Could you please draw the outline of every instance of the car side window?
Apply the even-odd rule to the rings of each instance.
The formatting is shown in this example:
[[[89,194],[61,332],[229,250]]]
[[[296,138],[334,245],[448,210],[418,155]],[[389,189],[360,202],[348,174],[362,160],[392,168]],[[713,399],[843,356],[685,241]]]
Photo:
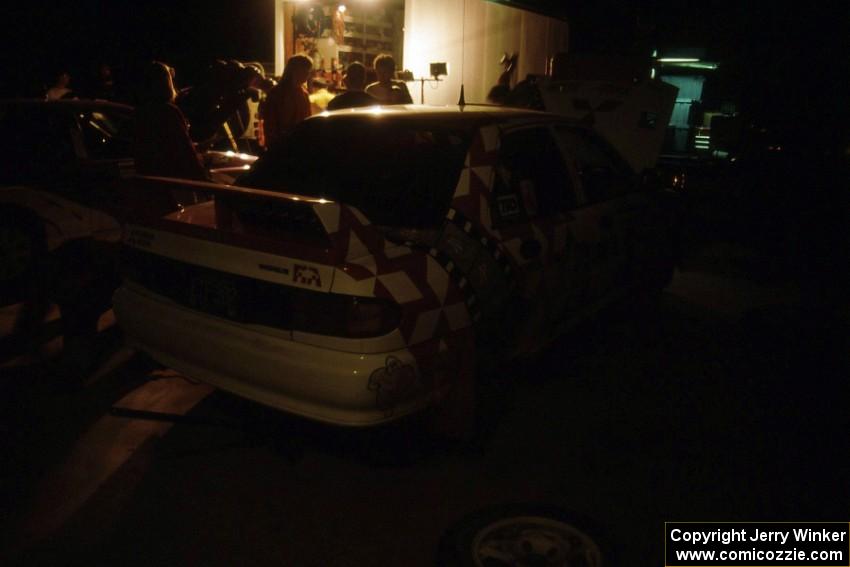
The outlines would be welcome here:
[[[625,195],[632,190],[631,177],[627,167],[616,155],[610,147],[591,133],[580,129],[562,125],[555,128],[556,134],[570,155],[575,159],[580,179],[588,204],[602,202]]]
[[[506,133],[502,137],[493,189],[493,217],[498,225],[506,225],[569,210],[576,206],[575,194],[569,174],[557,145],[546,127],[533,127]]]

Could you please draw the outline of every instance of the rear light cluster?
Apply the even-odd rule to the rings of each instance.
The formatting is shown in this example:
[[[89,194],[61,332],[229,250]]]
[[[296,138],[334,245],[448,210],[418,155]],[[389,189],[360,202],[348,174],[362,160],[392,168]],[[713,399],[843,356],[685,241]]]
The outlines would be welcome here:
[[[291,287],[211,269],[174,260],[126,246],[122,251],[122,271],[125,278],[191,309],[238,322],[329,336],[352,338],[365,338],[385,335],[398,327],[402,315],[401,306],[386,299],[351,296]]]
[[[292,329],[321,335],[356,338],[364,338],[384,335],[398,327],[401,317],[401,309],[399,305],[388,300],[299,290],[295,290],[291,307]]]

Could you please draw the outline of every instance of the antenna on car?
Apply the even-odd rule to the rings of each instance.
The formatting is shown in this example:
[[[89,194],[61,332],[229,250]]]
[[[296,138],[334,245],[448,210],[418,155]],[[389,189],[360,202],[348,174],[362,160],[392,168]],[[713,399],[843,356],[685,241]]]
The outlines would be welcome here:
[[[464,82],[463,84],[464,76],[465,48],[465,16],[466,0],[463,0],[462,23],[462,46],[461,69],[461,82],[460,95],[458,105],[462,107],[465,106],[464,87]]]

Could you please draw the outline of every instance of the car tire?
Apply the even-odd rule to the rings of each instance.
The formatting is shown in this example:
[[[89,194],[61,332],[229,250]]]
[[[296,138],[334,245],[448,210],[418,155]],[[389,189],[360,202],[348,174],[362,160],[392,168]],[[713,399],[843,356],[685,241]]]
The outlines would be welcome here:
[[[601,529],[591,520],[556,506],[543,504],[521,503],[503,505],[473,513],[463,518],[444,533],[437,551],[436,564],[441,567],[497,567],[519,565],[554,565],[572,567],[601,567],[615,564],[613,547],[608,543]]]
[[[18,302],[24,299],[28,289],[37,275],[38,270],[46,252],[46,246],[43,226],[27,211],[15,209],[5,209],[0,212],[0,305],[7,305]]]

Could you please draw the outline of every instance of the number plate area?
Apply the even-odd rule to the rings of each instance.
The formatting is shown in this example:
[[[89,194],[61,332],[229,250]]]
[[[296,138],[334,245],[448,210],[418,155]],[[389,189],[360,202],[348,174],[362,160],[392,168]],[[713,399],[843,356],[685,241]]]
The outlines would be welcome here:
[[[200,310],[210,314],[238,321],[243,319],[240,303],[240,296],[236,285],[226,277],[208,274],[192,276],[188,299],[189,306],[194,309]]]

